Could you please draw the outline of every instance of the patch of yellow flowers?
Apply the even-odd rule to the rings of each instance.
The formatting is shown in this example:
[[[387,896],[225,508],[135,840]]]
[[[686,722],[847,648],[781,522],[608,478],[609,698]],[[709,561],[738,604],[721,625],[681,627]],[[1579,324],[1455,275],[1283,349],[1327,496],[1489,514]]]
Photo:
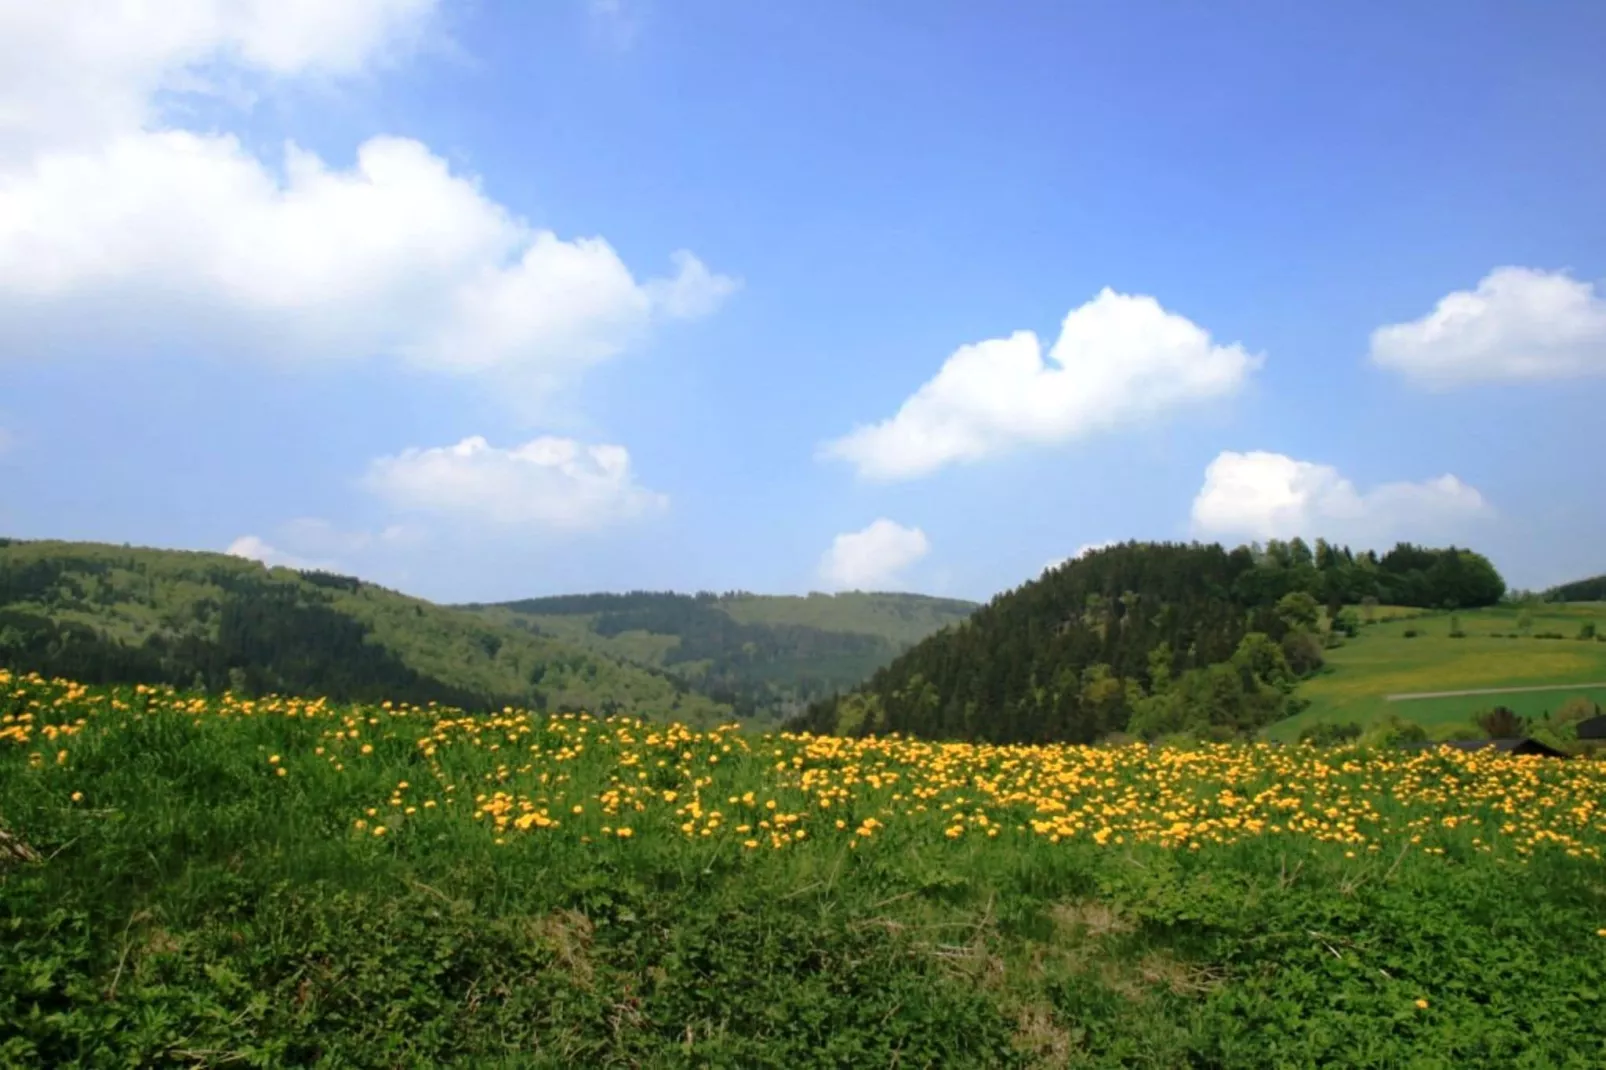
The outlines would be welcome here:
[[[296,786],[300,770],[372,778],[397,773],[387,797],[351,819],[353,831],[373,838],[397,834],[418,823],[482,826],[497,845],[528,835],[569,835],[588,843],[641,841],[651,837],[731,844],[743,851],[780,850],[819,840],[859,845],[911,834],[961,844],[1008,839],[1114,848],[1147,845],[1186,851],[1257,841],[1328,843],[1349,857],[1394,846],[1440,854],[1447,850],[1492,853],[1517,860],[1544,849],[1599,860],[1606,845],[1606,762],[1518,757],[1493,752],[1325,750],[1257,744],[1220,744],[1193,748],[1022,746],[930,742],[896,737],[853,739],[790,734],[744,735],[733,725],[702,732],[680,725],[573,714],[546,715],[508,708],[484,717],[431,706],[339,706],[322,700],[188,696],[163,688],[97,689],[1,672],[0,741],[26,748],[69,739],[106,714],[184,716],[193,720],[270,717],[301,722],[265,763],[270,775]],[[52,759],[40,748],[28,759],[38,766]]]

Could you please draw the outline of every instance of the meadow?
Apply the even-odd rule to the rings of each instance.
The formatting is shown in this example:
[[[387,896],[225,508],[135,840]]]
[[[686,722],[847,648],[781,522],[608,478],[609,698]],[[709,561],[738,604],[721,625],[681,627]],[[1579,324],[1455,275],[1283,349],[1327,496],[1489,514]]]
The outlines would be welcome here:
[[[1428,726],[1470,722],[1476,714],[1499,703],[1536,720],[1577,694],[1606,704],[1606,688],[1570,687],[1553,691],[1389,701],[1388,695],[1493,688],[1606,683],[1606,641],[1577,639],[1581,629],[1592,622],[1601,634],[1606,634],[1606,603],[1571,603],[1524,607],[1504,605],[1472,610],[1426,614],[1384,607],[1375,623],[1362,627],[1357,637],[1324,652],[1327,670],[1300,685],[1298,694],[1312,703],[1307,710],[1272,727],[1267,736],[1291,742],[1302,728],[1318,722],[1354,722],[1364,726],[1390,714]],[[1520,623],[1525,612],[1531,620],[1527,635],[1521,634]],[[1464,636],[1451,638],[1452,617]]]
[[[999,746],[766,734],[514,710],[474,717],[447,709],[81,686],[0,672],[0,1065],[13,1066],[1024,1067],[1071,1066],[1595,1067],[1606,1064],[1606,762],[1225,743],[1194,748]]]

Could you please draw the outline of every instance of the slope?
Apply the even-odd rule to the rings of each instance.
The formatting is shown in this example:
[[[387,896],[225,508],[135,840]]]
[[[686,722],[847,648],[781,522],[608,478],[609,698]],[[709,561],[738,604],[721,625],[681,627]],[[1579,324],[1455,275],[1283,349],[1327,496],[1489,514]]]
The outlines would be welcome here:
[[[977,608],[975,603],[907,594],[860,593],[765,596],[742,592],[689,595],[660,592],[633,592],[625,594],[573,595],[459,607],[496,623],[562,639],[602,653],[669,670],[697,689],[733,706],[744,718],[773,719],[796,713],[808,702],[858,684],[916,642],[966,617]]]
[[[1326,652],[1327,670],[1301,685],[1297,694],[1310,703],[1305,710],[1268,730],[1273,739],[1292,740],[1312,725],[1354,723],[1364,727],[1392,715],[1430,728],[1469,723],[1481,712],[1501,704],[1522,715],[1540,719],[1577,695],[1606,703],[1606,689],[1581,686],[1606,682],[1606,603],[1575,602],[1566,604],[1506,605],[1385,620],[1361,627],[1356,637]],[[1389,700],[1389,696],[1481,689],[1538,687],[1546,685],[1570,685],[1561,690]]]
[[[0,540],[0,665],[94,682],[146,682],[330,697],[342,701],[386,698],[480,708],[516,704],[542,709],[617,710],[700,723],[730,717],[730,709],[692,691],[667,673],[404,595],[353,578],[275,568],[220,554],[119,547],[85,543]]]
[[[1358,553],[1318,540],[1314,549],[1297,539],[1228,551],[1218,545],[1129,543],[1088,554],[996,598],[960,626],[939,632],[893,661],[852,694],[815,703],[791,726],[815,732],[854,734],[898,732],[945,739],[976,739],[996,742],[1089,741],[1121,731],[1153,738],[1174,732],[1223,737],[1256,730],[1300,708],[1294,685],[1321,667],[1325,637],[1319,608],[1365,599],[1417,606],[1489,604],[1500,599],[1506,585],[1486,558],[1454,547],[1437,550],[1402,543],[1386,554]]]

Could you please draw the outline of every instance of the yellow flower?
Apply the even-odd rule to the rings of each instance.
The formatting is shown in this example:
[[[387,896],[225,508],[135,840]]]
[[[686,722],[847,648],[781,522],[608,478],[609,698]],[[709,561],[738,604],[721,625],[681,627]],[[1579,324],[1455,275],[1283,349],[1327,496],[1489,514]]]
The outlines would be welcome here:
[[[282,760],[279,754],[272,754],[268,759],[268,763],[276,765]]]
[[[1429,1005],[1428,1001],[1424,998],[1418,998],[1415,1002],[1415,1006],[1419,1009],[1427,1009]]]
[[[76,802],[82,801],[83,797],[83,793],[80,791],[75,791],[71,796],[71,801]],[[1606,930],[1602,930],[1602,935],[1606,935]]]
[[[287,769],[281,766],[276,769],[276,774],[281,777],[287,776]]]
[[[633,836],[633,829],[630,827],[620,827],[615,832],[616,837],[627,838]]]

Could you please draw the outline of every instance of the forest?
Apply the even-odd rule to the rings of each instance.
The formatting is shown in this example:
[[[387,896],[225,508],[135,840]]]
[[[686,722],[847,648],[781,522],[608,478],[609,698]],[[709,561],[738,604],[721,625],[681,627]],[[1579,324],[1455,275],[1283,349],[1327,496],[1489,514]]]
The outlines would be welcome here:
[[[1545,591],[1542,597],[1549,602],[1591,602],[1606,601],[1606,573],[1551,588]]]
[[[729,719],[731,710],[691,691],[684,682],[660,669],[632,664],[415,599],[348,576],[273,568],[224,555],[79,544],[7,541],[0,545],[0,667],[99,684],[130,683],[165,684],[199,691],[319,696],[338,701],[394,701],[488,711],[510,705],[553,710],[633,711],[700,722]]]
[[[892,733],[994,742],[1089,742],[1118,733],[1152,739],[1179,732],[1224,739],[1250,732],[1301,709],[1294,686],[1323,666],[1323,648],[1359,626],[1353,605],[1375,603],[1438,609],[1493,605],[1505,592],[1505,583],[1486,557],[1461,548],[1433,549],[1402,543],[1382,556],[1317,541],[1314,547],[1296,539],[1227,550],[1220,545],[1128,543],[1089,553],[995,599],[962,624],[929,637],[853,691],[817,702],[790,724],[794,729],[855,735]]]
[[[811,702],[859,684],[923,636],[974,611],[973,603],[914,595],[853,593],[805,598],[754,595],[747,592],[680,594],[669,592],[633,591],[625,593],[552,596],[487,605],[471,604],[460,607],[540,634],[613,640],[634,635],[655,637],[662,641],[653,663],[716,701],[729,705],[742,719],[778,719],[799,712]],[[630,649],[622,643],[603,648]]]

